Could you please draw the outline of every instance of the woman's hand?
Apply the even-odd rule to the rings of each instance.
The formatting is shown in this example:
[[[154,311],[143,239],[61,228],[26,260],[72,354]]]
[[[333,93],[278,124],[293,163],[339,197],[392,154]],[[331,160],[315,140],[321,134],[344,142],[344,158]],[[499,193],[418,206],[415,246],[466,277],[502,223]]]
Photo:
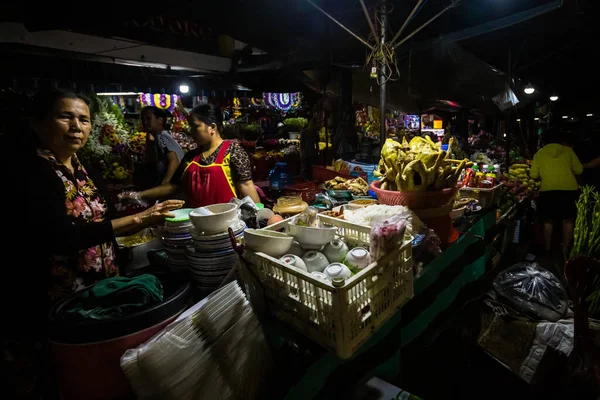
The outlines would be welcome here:
[[[182,200],[168,200],[161,203],[159,203],[151,207],[144,211],[133,216],[134,222],[138,224],[146,224],[150,222],[154,223],[161,222],[166,218],[175,216],[171,212],[171,211],[181,208],[185,202]]]

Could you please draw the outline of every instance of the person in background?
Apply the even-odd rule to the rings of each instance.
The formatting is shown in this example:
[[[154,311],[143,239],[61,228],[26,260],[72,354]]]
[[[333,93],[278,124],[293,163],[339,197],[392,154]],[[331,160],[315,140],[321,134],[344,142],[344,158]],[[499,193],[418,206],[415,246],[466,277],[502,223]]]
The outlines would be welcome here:
[[[249,195],[255,203],[259,203],[260,199],[252,179],[251,165],[249,157],[242,147],[235,141],[223,140],[221,135],[222,127],[222,116],[219,108],[213,105],[208,104],[195,107],[190,113],[188,119],[190,129],[189,133],[197,144],[197,148],[186,153],[170,182],[155,187],[138,193],[123,195],[122,199],[131,198],[156,199],[173,195],[179,191],[183,191],[186,198],[186,206],[193,208],[220,203],[227,203],[233,198],[243,198]]]
[[[175,200],[158,204],[140,213],[116,219],[100,175],[80,161],[76,154],[86,143],[92,128],[92,118],[87,99],[70,91],[56,89],[39,93],[33,100],[30,130],[24,129],[11,146],[4,145],[5,154],[0,159],[4,170],[16,172],[6,184],[6,195],[1,196],[3,208],[8,211],[4,221],[8,233],[2,242],[4,255],[15,260],[4,269],[3,305],[8,305],[2,314],[11,320],[10,326],[3,330],[4,370],[11,378],[12,386],[9,391],[24,396],[39,389],[43,368],[44,335],[48,310],[51,306],[74,292],[105,278],[118,274],[115,237],[126,232],[133,232],[161,222],[173,210],[182,206],[183,202]],[[22,371],[23,365],[28,365],[30,370]]]
[[[583,166],[576,155],[570,147],[563,145],[564,138],[561,132],[553,127],[543,132],[543,141],[545,145],[534,156],[530,172],[530,176],[534,179],[541,179],[541,189],[538,204],[538,211],[544,222],[544,242],[546,254],[549,255],[552,243],[553,225],[557,220],[562,222],[563,238],[563,254],[566,258],[573,239],[574,220],[577,213],[576,204],[579,194],[579,186],[576,177],[583,172]]]
[[[148,188],[170,182],[178,166],[184,155],[182,148],[175,140],[167,129],[167,122],[169,115],[165,110],[152,106],[146,106],[141,113],[141,118],[144,129],[146,133],[146,145],[144,157],[144,167],[141,174],[135,176],[146,175],[140,177],[140,182],[142,187]]]

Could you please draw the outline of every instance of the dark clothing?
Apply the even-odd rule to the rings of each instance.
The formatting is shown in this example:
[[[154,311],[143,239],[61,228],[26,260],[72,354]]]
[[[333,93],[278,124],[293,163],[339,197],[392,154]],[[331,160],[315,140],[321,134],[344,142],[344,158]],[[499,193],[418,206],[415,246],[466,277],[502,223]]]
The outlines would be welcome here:
[[[567,191],[554,190],[550,191],[544,191],[540,192],[538,203],[538,214],[545,220],[559,219],[562,220],[576,217],[577,213],[576,203],[579,197],[580,192],[578,190],[574,191]]]
[[[68,255],[83,249],[115,240],[110,220],[115,216],[115,209],[110,204],[107,211],[107,219],[101,222],[85,224],[75,224],[72,218],[67,216],[65,186],[49,162],[37,155],[34,148],[31,149],[20,149],[11,153],[8,150],[0,162],[0,168],[5,173],[4,182],[5,192],[0,196],[4,212],[5,239],[1,241],[2,245],[2,254],[5,260],[12,259],[11,266],[3,269],[3,281],[6,286],[3,295],[8,296],[9,312],[17,320],[25,320],[23,326],[14,321],[10,324],[13,328],[32,333],[27,328],[44,323],[49,304],[48,297],[48,287],[52,255],[62,254]],[[109,199],[100,175],[88,168],[89,175],[97,184],[98,190],[104,198]],[[1,147],[6,150],[11,147]]]
[[[144,163],[137,166],[137,172],[135,175],[136,183],[144,189],[154,187],[158,185],[162,182],[168,166],[167,153],[171,152],[175,152],[180,163],[184,156],[184,151],[171,135],[168,131],[163,131],[152,141],[148,140],[145,150]]]
[[[583,165],[596,158],[600,158],[599,140],[585,140],[576,145],[575,151]],[[595,168],[584,168],[582,176],[582,184],[595,186],[600,191],[600,166]]]

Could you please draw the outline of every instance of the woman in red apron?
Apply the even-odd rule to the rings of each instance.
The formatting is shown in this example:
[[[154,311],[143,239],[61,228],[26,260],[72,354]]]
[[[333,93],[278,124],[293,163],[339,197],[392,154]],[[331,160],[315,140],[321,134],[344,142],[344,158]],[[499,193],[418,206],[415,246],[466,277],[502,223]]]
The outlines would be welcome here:
[[[222,139],[220,132],[222,125],[221,113],[218,107],[209,104],[196,107],[191,112],[188,118],[190,129],[190,135],[199,146],[195,149],[187,152],[170,182],[139,193],[141,198],[159,198],[171,195],[180,190],[186,194],[186,206],[193,208],[220,203],[227,203],[233,198],[242,198],[249,196],[257,203],[261,202],[252,179],[250,161],[247,154],[237,142]]]

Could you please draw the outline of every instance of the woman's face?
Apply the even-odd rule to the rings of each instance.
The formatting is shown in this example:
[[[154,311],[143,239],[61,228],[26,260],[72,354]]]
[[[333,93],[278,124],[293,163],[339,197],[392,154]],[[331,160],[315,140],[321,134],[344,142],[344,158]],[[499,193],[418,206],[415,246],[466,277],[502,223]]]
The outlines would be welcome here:
[[[143,112],[141,117],[142,119],[142,123],[143,127],[146,132],[154,133],[158,133],[162,132],[164,125],[163,118],[157,118],[151,110],[147,111]]]
[[[84,146],[87,141],[92,128],[90,111],[88,106],[83,100],[79,99],[62,98],[56,101],[53,109],[43,120],[36,122],[34,127],[40,140],[53,152],[60,157],[66,157],[71,156]]]
[[[189,127],[189,134],[193,139],[199,146],[203,146],[209,144],[212,140],[213,136],[218,133],[214,125],[215,124],[208,125],[196,118],[196,116],[192,114],[188,119]]]

